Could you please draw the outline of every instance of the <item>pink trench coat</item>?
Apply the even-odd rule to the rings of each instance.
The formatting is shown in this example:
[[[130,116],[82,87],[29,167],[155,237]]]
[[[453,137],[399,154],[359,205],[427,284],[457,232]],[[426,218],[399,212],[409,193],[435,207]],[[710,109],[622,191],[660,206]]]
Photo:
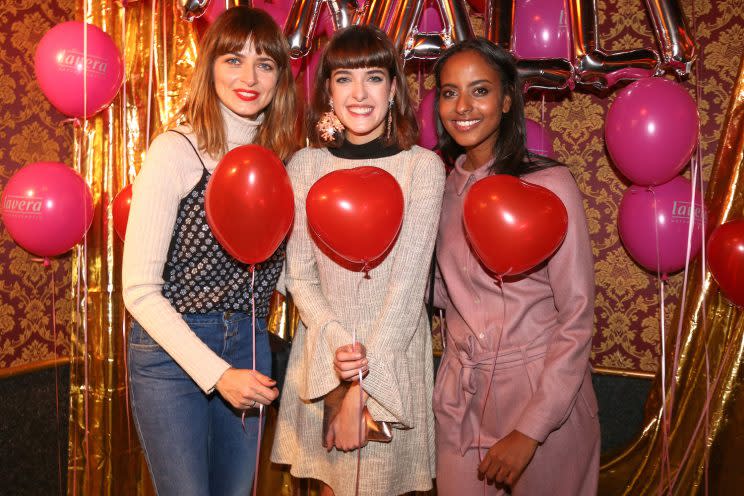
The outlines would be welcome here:
[[[505,278],[502,290],[484,270],[468,245],[462,224],[462,206],[465,194],[475,181],[486,176],[489,164],[473,172],[462,170],[462,156],[446,182],[437,248],[438,274],[435,295],[436,306],[447,309],[446,347],[435,385],[434,400],[437,442],[437,487],[439,496],[484,494],[484,483],[476,478],[479,459],[494,443],[515,429],[541,442],[534,457],[510,492],[515,496],[579,496],[596,494],[599,458],[599,429],[596,400],[590,377],[589,356],[593,327],[594,277],[591,247],[580,193],[568,168],[553,167],[526,175],[523,180],[548,188],[560,197],[568,212],[569,222],[566,238],[556,253],[547,261],[523,276]],[[506,494],[490,484],[485,491],[488,495]]]

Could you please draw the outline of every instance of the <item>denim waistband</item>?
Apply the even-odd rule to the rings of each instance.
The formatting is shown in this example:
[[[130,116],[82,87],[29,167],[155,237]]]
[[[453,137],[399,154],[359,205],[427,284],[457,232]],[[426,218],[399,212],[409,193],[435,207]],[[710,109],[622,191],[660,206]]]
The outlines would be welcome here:
[[[226,311],[220,312],[213,312],[197,314],[198,313],[189,313],[181,314],[187,323],[210,324],[227,324],[237,322],[251,317],[250,315],[244,312]],[[259,317],[257,320],[261,320]]]

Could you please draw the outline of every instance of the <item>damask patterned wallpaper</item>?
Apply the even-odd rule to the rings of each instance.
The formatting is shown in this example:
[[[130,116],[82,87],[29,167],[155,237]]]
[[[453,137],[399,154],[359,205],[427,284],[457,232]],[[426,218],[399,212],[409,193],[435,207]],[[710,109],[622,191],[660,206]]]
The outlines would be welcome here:
[[[631,260],[619,241],[616,224],[618,206],[627,185],[612,166],[604,145],[603,126],[606,113],[617,92],[617,88],[601,95],[584,92],[574,92],[544,104],[545,122],[554,135],[553,145],[558,158],[569,165],[584,195],[594,253],[597,288],[592,364],[598,367],[644,372],[655,372],[660,352],[659,298],[656,277],[642,269]],[[744,50],[744,3],[740,0],[682,0],[681,4],[689,22],[690,31],[698,31],[702,99],[699,103],[701,125],[704,178],[709,176],[736,72]],[[657,48],[643,0],[598,0],[600,44],[604,49],[614,50],[648,47]],[[667,327],[672,323],[672,316],[677,310],[683,275],[677,274],[670,278],[667,290]],[[543,102],[532,101],[529,105],[528,116],[539,121],[543,111]],[[693,74],[684,84],[694,98],[697,82]]]
[[[41,92],[34,78],[33,57],[35,48],[44,33],[58,23],[72,19],[75,0],[13,0],[4,3],[0,13],[0,188],[3,188],[12,174],[28,163],[39,161],[55,161],[72,165],[72,129],[70,124],[61,124],[65,117],[50,105]],[[57,356],[61,357],[69,355],[68,345],[70,318],[70,255],[56,258],[51,267],[45,267],[13,242],[4,227],[0,229],[0,372],[38,362],[54,359],[55,355],[52,329],[52,274],[56,281]]]
[[[596,327],[592,357],[594,366],[652,373],[658,364],[659,346],[658,298],[655,277],[641,269],[629,258],[618,239],[616,221],[618,205],[626,185],[613,169],[604,147],[603,124],[607,110],[617,92],[616,88],[602,94],[580,91],[548,96],[544,104],[537,95],[528,105],[528,116],[545,124],[553,134],[553,144],[557,157],[569,165],[583,193],[594,249],[597,280]],[[72,129],[60,123],[64,118],[44,98],[35,82],[33,72],[33,51],[40,37],[55,24],[71,18],[76,0],[13,0],[0,11],[0,186],[25,163],[41,160],[72,162]],[[51,330],[51,295],[50,272],[15,244],[0,227],[0,371],[54,358]],[[740,0],[693,0],[682,0],[684,11],[699,35],[702,99],[699,105],[701,114],[703,162],[707,178],[713,160],[737,66],[744,50],[744,3]],[[612,50],[656,46],[643,0],[598,0],[601,46]],[[70,321],[69,257],[60,257],[53,263],[57,290],[58,356],[66,355]],[[675,274],[668,283],[667,316],[671,318],[677,307],[681,276]],[[696,82],[694,76],[684,83],[694,97]],[[433,82],[428,77],[423,87],[430,87]],[[476,17],[474,27],[478,31],[480,22]]]

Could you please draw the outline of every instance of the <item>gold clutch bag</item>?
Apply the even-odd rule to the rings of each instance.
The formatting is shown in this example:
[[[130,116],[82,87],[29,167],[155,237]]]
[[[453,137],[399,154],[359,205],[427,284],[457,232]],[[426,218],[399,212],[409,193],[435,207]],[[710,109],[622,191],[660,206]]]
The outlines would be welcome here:
[[[349,382],[343,382],[324,397],[324,410],[322,436],[322,444],[327,449],[326,440],[328,431],[332,422],[339,413],[343,400],[351,385]],[[392,425],[388,422],[374,420],[366,407],[363,410],[368,441],[388,443],[392,440]]]

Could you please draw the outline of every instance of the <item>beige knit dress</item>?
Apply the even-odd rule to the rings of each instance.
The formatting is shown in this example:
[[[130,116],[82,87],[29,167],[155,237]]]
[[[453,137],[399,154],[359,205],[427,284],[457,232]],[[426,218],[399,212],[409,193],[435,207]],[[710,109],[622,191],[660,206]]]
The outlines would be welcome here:
[[[326,149],[302,149],[287,166],[294,190],[296,210],[294,228],[287,247],[287,287],[300,311],[303,324],[294,339],[280,407],[278,424],[271,458],[275,463],[290,464],[294,477],[319,479],[331,486],[337,496],[354,495],[357,452],[326,451],[322,446],[323,396],[340,384],[332,367],[335,349],[352,342],[352,329],[356,327],[359,341],[366,346],[370,372],[362,384],[370,397],[366,405],[374,419],[395,422],[404,428],[393,430],[393,440],[388,444],[371,442],[362,449],[360,494],[387,496],[430,489],[435,471],[434,425],[431,402],[433,386],[431,340],[424,303],[424,292],[439,220],[445,177],[444,167],[438,156],[430,151],[416,146],[393,156],[366,160],[353,160],[335,157]],[[363,279],[363,274],[345,269],[323,254],[309,236],[304,204],[308,191],[317,179],[330,172],[360,166],[376,166],[392,174],[401,186],[405,201],[403,225],[395,246],[384,261],[370,272],[371,279]]]

